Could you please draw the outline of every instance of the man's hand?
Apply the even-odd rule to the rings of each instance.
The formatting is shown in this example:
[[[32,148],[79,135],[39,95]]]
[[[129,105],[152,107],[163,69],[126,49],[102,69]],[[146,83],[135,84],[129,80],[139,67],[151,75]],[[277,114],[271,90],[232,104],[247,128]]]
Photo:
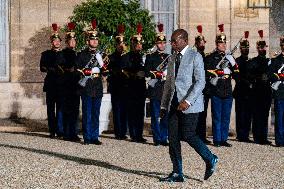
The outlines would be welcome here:
[[[181,101],[177,109],[179,111],[184,111],[188,109],[190,105],[184,100],[182,101]]]
[[[161,109],[160,112],[160,117],[161,119],[166,115],[167,111],[166,109]]]

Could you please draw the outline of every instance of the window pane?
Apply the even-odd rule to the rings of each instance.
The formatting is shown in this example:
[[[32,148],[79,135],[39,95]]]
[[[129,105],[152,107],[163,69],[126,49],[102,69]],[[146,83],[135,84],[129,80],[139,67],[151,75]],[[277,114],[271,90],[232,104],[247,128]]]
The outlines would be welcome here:
[[[6,4],[7,4],[7,0],[0,0],[0,77],[4,79],[6,77],[8,77],[6,70],[6,67],[8,63],[8,56],[7,51],[8,47],[7,34],[8,25],[7,20],[8,12]]]
[[[6,58],[5,60],[6,54],[6,50],[5,45],[0,44],[0,76],[6,76]]]
[[[156,0],[152,1],[152,4],[151,11],[174,11],[174,2],[176,1],[172,0]]]

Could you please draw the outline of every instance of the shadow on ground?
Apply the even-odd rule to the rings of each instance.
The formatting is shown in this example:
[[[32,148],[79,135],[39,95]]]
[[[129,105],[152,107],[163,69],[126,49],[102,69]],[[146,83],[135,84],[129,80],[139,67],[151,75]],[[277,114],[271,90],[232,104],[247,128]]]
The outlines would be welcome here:
[[[133,174],[141,176],[145,176],[147,177],[160,179],[159,178],[166,176],[166,174],[164,173],[155,172],[151,172],[136,170],[128,169],[115,165],[113,165],[107,162],[86,158],[79,157],[63,154],[61,154],[56,152],[52,152],[44,150],[31,148],[28,147],[18,146],[7,144],[0,144],[0,147],[15,149],[27,151],[40,154],[46,155],[48,156],[60,158],[64,160],[71,161],[81,164],[86,165],[91,165],[104,168],[106,169],[118,171],[125,173]],[[204,182],[198,179],[185,176],[186,178],[200,182]]]

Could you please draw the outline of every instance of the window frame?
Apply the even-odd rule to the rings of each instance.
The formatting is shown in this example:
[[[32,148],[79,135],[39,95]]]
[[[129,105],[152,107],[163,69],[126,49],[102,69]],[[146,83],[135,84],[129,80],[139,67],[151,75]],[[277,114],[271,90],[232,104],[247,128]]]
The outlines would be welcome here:
[[[177,21],[178,16],[178,12],[177,7],[178,9],[178,4],[179,0],[172,0],[174,1],[173,5],[174,3],[174,7],[173,10],[175,11],[154,11],[150,10],[152,9],[152,1],[154,0],[144,0],[145,2],[144,1],[144,6],[148,11],[149,9],[150,14],[173,14],[174,16],[174,28],[173,28],[174,30],[178,28],[178,19]]]
[[[4,27],[3,31],[6,32],[5,35],[5,40],[3,44],[4,44],[5,48],[4,60],[4,64],[6,69],[5,72],[6,72],[5,75],[0,76],[0,82],[8,82],[10,79],[10,39],[9,41],[10,37],[9,27],[10,29],[9,20],[10,11],[9,9],[10,5],[9,0],[5,0],[4,4],[3,4],[5,7],[5,14],[4,12],[5,20]]]

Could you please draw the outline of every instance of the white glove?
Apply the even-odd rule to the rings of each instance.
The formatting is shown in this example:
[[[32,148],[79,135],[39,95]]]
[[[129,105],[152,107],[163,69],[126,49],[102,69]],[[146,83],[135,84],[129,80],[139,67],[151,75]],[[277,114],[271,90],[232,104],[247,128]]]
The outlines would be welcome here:
[[[92,67],[92,74],[96,74],[100,73],[100,69],[98,67],[94,67],[93,69]]]
[[[228,75],[231,74],[231,70],[227,67],[222,70],[225,72],[223,73]]]
[[[231,55],[227,54],[226,56],[225,54],[225,57],[231,64],[233,67],[236,63],[234,57]]]
[[[158,81],[158,79],[150,79],[148,83],[149,86],[154,87],[155,85]]]
[[[96,58],[101,68],[104,64],[102,57],[100,53],[97,53],[96,56]]]

